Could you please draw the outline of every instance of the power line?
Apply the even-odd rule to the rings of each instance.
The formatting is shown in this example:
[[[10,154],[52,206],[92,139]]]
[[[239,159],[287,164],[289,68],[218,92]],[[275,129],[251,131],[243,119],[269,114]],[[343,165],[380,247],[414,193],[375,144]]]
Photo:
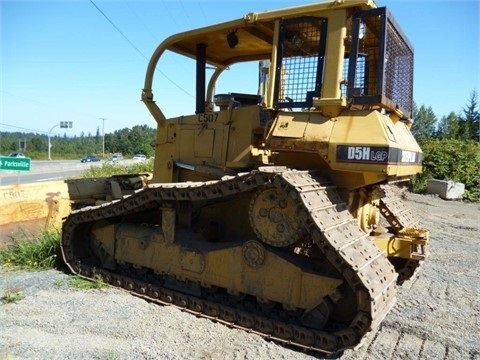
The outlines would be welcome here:
[[[48,136],[49,135],[49,131],[31,129],[29,128],[20,127],[3,123],[0,123],[0,127],[10,128],[18,130],[22,130],[24,131],[19,131],[17,132],[28,133],[33,133],[43,135],[43,134]],[[66,134],[67,133],[56,132],[55,131],[54,136],[65,136]],[[73,137],[71,136],[66,136],[69,137]],[[76,135],[72,136],[75,137],[75,136]]]
[[[48,132],[39,130],[32,129],[20,127],[3,123],[0,123],[0,127],[6,127],[15,129],[28,131],[30,132],[39,133],[48,134]]]
[[[189,12],[190,7],[187,9],[186,9],[182,0],[180,0],[180,5],[182,9],[182,12],[184,16],[187,20],[187,21],[190,25],[192,23],[191,19],[189,15],[190,11]],[[188,26],[191,27],[191,25]]]
[[[137,48],[133,42],[129,40],[129,39],[109,18],[94,2],[95,1],[90,0],[90,1],[92,4],[105,18],[114,28],[136,51],[143,57],[148,61],[149,59]]]
[[[156,35],[154,35],[153,31],[148,27],[131,5],[127,2],[123,3],[128,7],[128,11],[136,17],[138,21],[142,26],[156,42],[159,42],[159,40]]]
[[[149,61],[149,57],[148,59],[138,48],[113,22],[94,2],[93,0],[89,0],[92,4],[104,17],[114,28],[139,54],[148,61]],[[155,71],[157,71],[163,76],[173,85],[186,94],[191,97],[194,98],[194,96],[184,89],[170,78],[163,72],[155,67]]]

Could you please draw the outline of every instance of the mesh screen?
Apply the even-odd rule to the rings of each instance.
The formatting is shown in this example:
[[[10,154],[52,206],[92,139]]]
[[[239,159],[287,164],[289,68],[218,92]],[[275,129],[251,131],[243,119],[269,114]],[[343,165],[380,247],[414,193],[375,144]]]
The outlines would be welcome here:
[[[284,70],[283,74],[284,78],[283,85],[283,93],[280,98],[288,101],[299,102],[305,102],[307,91],[315,91],[315,83],[317,67],[317,57],[290,57],[285,59],[284,64]]]
[[[391,100],[402,107],[405,112],[412,113],[413,83],[413,53],[404,40],[399,34],[390,21],[387,24],[387,40],[384,77],[385,81],[384,94]]]
[[[278,103],[291,108],[299,108],[311,106],[312,96],[319,96],[320,82],[322,67],[319,62],[323,63],[323,56],[319,56],[322,39],[322,19],[308,18],[301,22],[285,23],[283,29],[284,44],[282,55],[281,79],[279,84]]]
[[[365,63],[365,58],[368,58],[368,68],[364,65],[364,71],[358,71],[358,65],[356,66],[357,72],[355,73],[354,88],[352,95],[356,96],[363,95],[377,95],[381,93],[381,84],[378,84],[379,79],[378,78],[379,56],[382,30],[381,32],[381,18],[377,16],[371,16],[373,17],[363,18],[359,25],[358,55],[356,61],[357,65],[363,57],[363,63]],[[358,82],[363,84],[361,93],[357,86]]]
[[[353,95],[358,96],[364,95],[368,93],[367,84],[367,75],[368,71],[367,66],[367,60],[365,55],[359,54],[356,64],[356,75],[354,81],[353,88],[354,86]],[[349,59],[345,57],[343,65],[342,76],[344,80],[348,79]],[[341,90],[342,96],[347,96],[347,82],[343,81],[341,84]]]
[[[348,78],[348,85],[342,87],[342,93],[348,97],[353,97],[354,103],[363,104],[379,105],[391,110],[399,107],[406,116],[411,116],[413,93],[413,52],[408,43],[402,35],[401,30],[397,29],[393,20],[384,7],[370,11],[363,12],[357,15],[356,31],[353,27],[351,33],[356,35],[352,40],[350,53],[357,57],[352,61],[345,61],[344,70],[345,78]],[[349,74],[348,69],[353,63],[355,67],[355,72]]]

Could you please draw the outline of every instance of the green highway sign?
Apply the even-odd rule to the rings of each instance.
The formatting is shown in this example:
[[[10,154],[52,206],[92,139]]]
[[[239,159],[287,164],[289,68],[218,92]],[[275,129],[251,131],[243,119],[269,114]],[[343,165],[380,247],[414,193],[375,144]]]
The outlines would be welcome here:
[[[0,157],[0,170],[9,170],[26,171],[30,171],[31,159],[29,158],[22,158],[4,157]]]

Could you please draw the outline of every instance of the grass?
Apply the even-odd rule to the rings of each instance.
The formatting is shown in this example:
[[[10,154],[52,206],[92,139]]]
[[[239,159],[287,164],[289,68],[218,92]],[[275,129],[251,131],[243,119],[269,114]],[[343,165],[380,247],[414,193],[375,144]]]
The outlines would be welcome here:
[[[0,261],[5,268],[9,269],[42,270],[57,268],[64,268],[64,264],[61,260],[60,251],[60,235],[57,231],[53,232],[51,231],[42,233],[38,240],[28,239],[15,239],[12,245],[6,249],[0,251]],[[102,282],[101,276],[97,274],[92,282],[76,275],[69,276],[69,285],[74,288],[79,289],[100,289],[108,286]],[[1,301],[5,303],[10,303],[18,301],[23,298],[21,291],[9,288],[7,288],[3,297],[1,297]],[[61,288],[64,284],[63,280],[57,280],[54,285]]]
[[[23,293],[18,289],[17,288],[7,287],[4,292],[4,294],[1,298],[0,300],[5,304],[10,303],[15,303],[23,299],[24,297]]]
[[[117,355],[113,353],[108,353],[106,359],[107,360],[115,360],[119,359],[118,355]]]
[[[4,267],[9,268],[15,267],[30,270],[43,270],[57,267],[61,264],[60,260],[60,233],[56,230],[52,230],[48,231],[44,231],[37,239],[22,238],[14,239],[13,244],[0,252],[0,262]]]
[[[72,275],[69,279],[69,283],[71,287],[73,287],[77,289],[100,289],[105,288],[108,286],[106,284],[102,282],[102,279],[100,275],[95,275],[94,277],[94,281],[88,280],[85,279],[77,275]]]
[[[149,172],[153,172],[153,160],[148,160],[139,162],[128,165],[118,164],[120,163],[106,162],[101,165],[103,166],[92,166],[84,171],[80,176],[83,178],[105,177],[114,176],[112,175],[132,174]]]
[[[65,268],[60,255],[60,233],[56,231],[43,232],[38,239],[15,239],[12,245],[6,249],[0,251],[0,261],[5,268],[9,269],[42,270],[57,268]],[[76,275],[69,276],[69,285],[78,289],[99,289],[108,286],[103,284],[101,276],[97,274],[94,277],[94,281],[89,281]],[[9,290],[2,299],[4,301],[13,302],[19,295]],[[54,285],[60,288],[64,284],[62,280],[57,280]]]

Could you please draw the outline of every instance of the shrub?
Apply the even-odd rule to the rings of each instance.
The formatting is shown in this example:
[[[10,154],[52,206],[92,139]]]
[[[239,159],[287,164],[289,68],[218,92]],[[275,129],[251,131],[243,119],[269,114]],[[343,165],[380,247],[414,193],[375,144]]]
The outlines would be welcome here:
[[[415,192],[425,192],[428,180],[433,178],[441,180],[449,180],[457,182],[461,182],[465,184],[465,189],[464,199],[472,201],[480,201],[480,147],[478,142],[454,140],[429,139],[422,142],[421,146],[424,153],[423,168],[423,173],[417,175],[412,179],[411,186],[411,190]]]

